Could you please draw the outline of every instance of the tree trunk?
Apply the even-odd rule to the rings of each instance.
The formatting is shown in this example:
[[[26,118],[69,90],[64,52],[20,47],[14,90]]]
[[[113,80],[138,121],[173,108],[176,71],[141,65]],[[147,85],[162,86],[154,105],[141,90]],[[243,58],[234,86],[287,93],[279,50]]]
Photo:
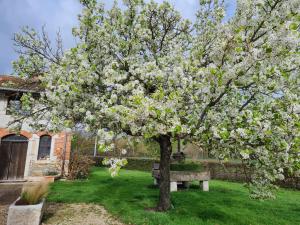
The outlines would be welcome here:
[[[159,166],[160,171],[160,175],[159,190],[160,188],[159,195],[159,202],[157,208],[158,211],[166,211],[170,208],[171,204],[170,197],[170,160],[171,156],[172,148],[170,137],[171,136],[165,135],[161,135],[158,140],[160,147],[160,168]]]
[[[180,153],[181,151],[181,140],[179,136],[177,138],[177,152]]]

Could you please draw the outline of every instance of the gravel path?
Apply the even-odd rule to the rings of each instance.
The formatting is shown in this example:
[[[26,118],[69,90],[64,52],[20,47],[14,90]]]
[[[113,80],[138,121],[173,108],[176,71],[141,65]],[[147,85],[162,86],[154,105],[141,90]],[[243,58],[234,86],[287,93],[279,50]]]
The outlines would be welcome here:
[[[52,203],[47,203],[46,210],[43,218],[42,225],[101,225],[124,225],[109,214],[102,206],[91,204],[74,204]]]
[[[8,208],[11,203],[15,201],[20,194],[21,193],[22,185],[23,184],[10,184],[0,183],[0,225],[6,225],[6,221]]]
[[[6,225],[6,221],[7,215],[8,206],[0,205],[0,225]]]
[[[124,225],[115,218],[113,217],[101,206],[93,204],[75,204],[53,203],[46,203],[46,207],[45,212],[43,218],[42,225],[106,225]],[[21,192],[22,184],[5,184],[0,183],[0,225],[6,225],[7,215],[9,205],[17,199]]]

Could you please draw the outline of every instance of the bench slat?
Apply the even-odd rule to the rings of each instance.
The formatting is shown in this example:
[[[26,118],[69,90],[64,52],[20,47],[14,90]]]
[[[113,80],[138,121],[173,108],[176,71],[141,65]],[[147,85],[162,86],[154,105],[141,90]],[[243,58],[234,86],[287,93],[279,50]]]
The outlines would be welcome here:
[[[206,181],[210,180],[210,172],[208,171],[201,172],[183,171],[171,171],[170,174],[170,181],[182,181]],[[159,179],[160,173],[160,171],[158,170],[153,170],[152,172],[152,176],[157,179]]]
[[[180,171],[171,171],[170,176],[170,180],[173,181],[205,181],[210,180],[210,172],[207,171],[203,172],[198,172]]]

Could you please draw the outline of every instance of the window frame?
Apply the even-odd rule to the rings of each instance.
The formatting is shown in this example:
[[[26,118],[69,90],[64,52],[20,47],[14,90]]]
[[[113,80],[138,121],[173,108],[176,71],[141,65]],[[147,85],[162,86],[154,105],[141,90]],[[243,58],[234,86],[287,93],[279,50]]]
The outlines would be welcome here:
[[[20,93],[13,93],[15,94],[8,95],[7,98],[6,111],[6,115],[11,115],[11,113],[10,109],[13,104],[18,104],[17,110],[20,111],[21,111],[21,102],[22,94]]]
[[[40,136],[38,149],[37,160],[46,160],[50,159],[52,143],[52,139],[51,135],[45,134]],[[44,141],[44,140],[42,139],[46,138],[49,139]]]

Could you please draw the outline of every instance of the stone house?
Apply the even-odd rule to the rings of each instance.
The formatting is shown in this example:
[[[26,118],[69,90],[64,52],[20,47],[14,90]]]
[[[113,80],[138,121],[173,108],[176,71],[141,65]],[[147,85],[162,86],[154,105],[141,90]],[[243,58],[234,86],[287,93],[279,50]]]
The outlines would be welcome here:
[[[8,128],[9,122],[13,121],[13,117],[9,113],[8,109],[10,104],[18,104],[23,93],[30,92],[38,98],[40,91],[39,83],[36,79],[26,80],[13,76],[8,76],[0,75],[0,182],[20,180],[36,180],[43,176],[48,175],[60,174],[62,167],[64,167],[66,171],[71,149],[71,134],[65,131],[58,133],[48,133],[44,131],[36,132],[26,124],[23,124],[19,133],[15,133]]]

